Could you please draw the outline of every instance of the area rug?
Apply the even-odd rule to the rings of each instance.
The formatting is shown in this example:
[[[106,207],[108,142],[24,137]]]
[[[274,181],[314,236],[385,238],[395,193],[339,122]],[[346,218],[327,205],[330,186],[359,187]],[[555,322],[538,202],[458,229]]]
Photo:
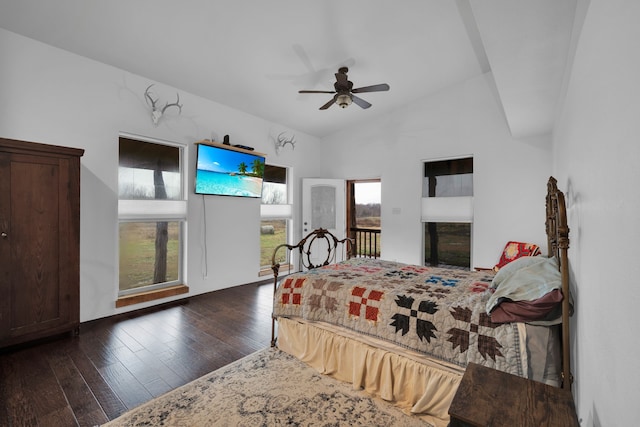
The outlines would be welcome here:
[[[344,383],[320,374],[312,368],[276,348],[269,348],[248,356],[144,404],[103,425],[108,427],[133,426],[173,426],[177,427],[206,426],[328,426],[431,426],[421,419],[405,414],[399,409],[384,401],[370,396],[364,391],[353,390],[350,384]]]

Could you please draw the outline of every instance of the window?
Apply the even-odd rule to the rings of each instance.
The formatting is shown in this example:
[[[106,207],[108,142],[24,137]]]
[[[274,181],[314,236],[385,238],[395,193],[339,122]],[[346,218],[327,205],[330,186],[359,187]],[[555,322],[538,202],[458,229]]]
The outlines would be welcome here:
[[[271,265],[273,252],[276,247],[281,244],[288,243],[288,235],[289,223],[292,216],[292,210],[289,202],[287,177],[288,173],[287,168],[270,165],[265,165],[262,197],[260,237],[261,248],[260,269],[262,274],[269,274]],[[278,262],[285,262],[286,251],[281,251],[282,259],[276,260]]]
[[[119,138],[119,173],[118,177],[119,207],[119,297],[181,285],[183,281],[184,228],[186,217],[186,206],[184,186],[183,161],[183,150],[181,146],[154,142],[142,141],[124,137]]]
[[[470,268],[471,264],[471,244],[473,213],[473,158],[468,158],[454,159],[429,162],[424,163],[422,211],[422,220],[425,224],[425,246],[424,259],[425,265],[443,265]]]

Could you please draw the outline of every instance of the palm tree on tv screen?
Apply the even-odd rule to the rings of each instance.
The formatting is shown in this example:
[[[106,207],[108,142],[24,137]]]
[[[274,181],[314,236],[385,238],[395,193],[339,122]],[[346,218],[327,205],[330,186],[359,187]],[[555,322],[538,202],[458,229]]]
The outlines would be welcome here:
[[[262,177],[264,172],[264,163],[259,159],[254,159],[253,163],[252,164],[252,170],[255,175]]]

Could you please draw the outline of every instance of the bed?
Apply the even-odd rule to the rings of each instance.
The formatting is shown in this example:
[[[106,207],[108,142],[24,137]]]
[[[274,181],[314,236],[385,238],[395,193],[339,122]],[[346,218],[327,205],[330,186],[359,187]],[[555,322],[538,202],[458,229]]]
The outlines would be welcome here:
[[[338,259],[350,251],[350,240],[337,238],[326,230],[315,230],[295,245],[280,245],[273,253],[274,299],[272,343],[322,372],[382,398],[437,426],[447,426],[449,406],[468,363],[472,362],[563,388],[571,388],[569,336],[569,318],[572,308],[569,291],[567,250],[569,243],[564,197],[552,176],[547,183],[546,209],[547,255],[521,258],[508,264],[498,271],[474,271],[413,265],[368,258]],[[276,262],[278,251],[285,251],[288,264],[293,257],[301,271],[279,278],[280,263]],[[311,248],[320,249],[322,256],[313,255]]]

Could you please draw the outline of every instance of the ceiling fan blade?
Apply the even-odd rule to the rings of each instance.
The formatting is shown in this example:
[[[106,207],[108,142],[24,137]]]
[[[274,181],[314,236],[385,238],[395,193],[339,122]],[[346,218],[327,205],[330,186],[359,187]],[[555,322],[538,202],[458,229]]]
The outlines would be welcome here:
[[[337,95],[336,95],[328,102],[319,108],[321,110],[325,110],[329,108],[329,107],[335,103]]]
[[[366,109],[372,106],[370,103],[354,95],[352,95],[352,101],[359,106],[364,109]]]
[[[376,92],[379,91],[387,91],[390,89],[389,85],[385,83],[386,84],[380,84],[369,86],[358,88],[352,90],[352,93]]]
[[[300,59],[310,73],[315,73],[316,71],[309,58],[304,49],[301,45],[297,44],[293,44],[292,47],[294,51]]]
[[[307,93],[322,93],[333,94],[337,92],[333,91],[329,91],[311,90],[301,90],[298,92],[302,94]]]

